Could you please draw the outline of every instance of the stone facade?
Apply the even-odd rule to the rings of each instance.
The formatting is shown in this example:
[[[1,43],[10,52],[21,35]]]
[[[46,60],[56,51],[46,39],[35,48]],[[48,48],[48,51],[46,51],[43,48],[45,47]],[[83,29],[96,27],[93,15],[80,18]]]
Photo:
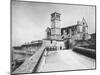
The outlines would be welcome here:
[[[77,21],[77,24],[63,28],[61,28],[61,33],[62,39],[65,39],[70,38],[76,40],[86,40],[90,39],[90,35],[88,33],[88,26],[84,18],[83,18],[81,22],[79,21]],[[69,34],[70,37],[68,37]]]
[[[55,12],[51,14],[51,27],[49,27],[46,29],[47,37],[46,39],[48,40],[50,46],[50,44],[55,44],[59,46],[60,47],[61,45],[64,49],[64,45],[69,45],[65,47],[69,48],[67,49],[72,48],[72,44],[76,42],[73,41],[78,40],[86,40],[90,39],[90,35],[88,33],[88,26],[84,18],[83,17],[82,21],[76,21],[78,22],[74,25],[68,26],[69,27],[60,28],[60,23],[61,19],[60,21],[60,15],[62,15],[56,12]],[[55,42],[57,43],[52,43]]]
[[[55,12],[51,14],[51,28],[48,27],[46,31],[47,33],[47,39],[56,40],[60,40],[61,38],[61,32],[60,23],[61,19],[60,21],[60,15],[62,15],[56,12]]]

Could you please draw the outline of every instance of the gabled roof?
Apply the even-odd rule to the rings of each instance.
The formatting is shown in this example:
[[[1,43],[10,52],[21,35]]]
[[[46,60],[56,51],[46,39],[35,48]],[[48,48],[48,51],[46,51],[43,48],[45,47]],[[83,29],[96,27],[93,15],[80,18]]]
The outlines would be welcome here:
[[[88,26],[86,21],[84,17],[83,18],[81,22],[82,25]]]
[[[56,12],[55,12],[50,15],[57,14],[62,15],[60,13]]]
[[[71,28],[79,25],[76,25],[78,24],[74,25],[73,25],[61,28],[62,29],[67,28]]]

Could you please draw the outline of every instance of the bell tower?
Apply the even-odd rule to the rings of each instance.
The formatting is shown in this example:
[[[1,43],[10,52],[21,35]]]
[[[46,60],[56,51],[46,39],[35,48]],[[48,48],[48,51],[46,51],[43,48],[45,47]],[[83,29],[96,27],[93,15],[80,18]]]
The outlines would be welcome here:
[[[61,19],[60,21],[60,15],[62,14],[55,12],[51,14],[51,39],[60,40],[61,38],[61,32],[60,23]]]

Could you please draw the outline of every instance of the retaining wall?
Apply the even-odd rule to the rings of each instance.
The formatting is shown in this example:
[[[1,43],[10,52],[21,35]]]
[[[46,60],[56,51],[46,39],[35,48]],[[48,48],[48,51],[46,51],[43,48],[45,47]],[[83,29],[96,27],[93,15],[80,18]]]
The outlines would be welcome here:
[[[89,57],[96,59],[96,50],[92,49],[88,49],[83,47],[74,47],[73,50],[74,51],[78,53],[82,54]]]

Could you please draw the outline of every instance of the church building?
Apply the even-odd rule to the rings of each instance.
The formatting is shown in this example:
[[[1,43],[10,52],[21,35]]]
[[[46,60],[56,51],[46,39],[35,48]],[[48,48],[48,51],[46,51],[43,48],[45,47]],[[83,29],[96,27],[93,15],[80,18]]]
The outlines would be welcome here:
[[[47,39],[54,40],[61,40],[61,30],[60,26],[61,22],[60,24],[61,19],[60,21],[60,15],[62,15],[56,12],[55,12],[51,14],[51,28],[48,27],[46,31],[47,31]]]
[[[55,41],[57,46],[57,42],[59,44],[64,43],[65,40],[69,40],[69,43],[71,43],[71,40],[87,40],[91,38],[89,34],[88,33],[88,26],[85,19],[83,17],[82,21],[76,21],[78,22],[74,25],[69,26],[65,25],[67,26],[62,28],[60,27],[61,25],[61,19],[60,18],[61,14],[56,12],[55,12],[51,14],[51,27],[48,27],[46,30],[47,37],[45,38],[50,41],[51,41],[51,44],[54,40]]]

